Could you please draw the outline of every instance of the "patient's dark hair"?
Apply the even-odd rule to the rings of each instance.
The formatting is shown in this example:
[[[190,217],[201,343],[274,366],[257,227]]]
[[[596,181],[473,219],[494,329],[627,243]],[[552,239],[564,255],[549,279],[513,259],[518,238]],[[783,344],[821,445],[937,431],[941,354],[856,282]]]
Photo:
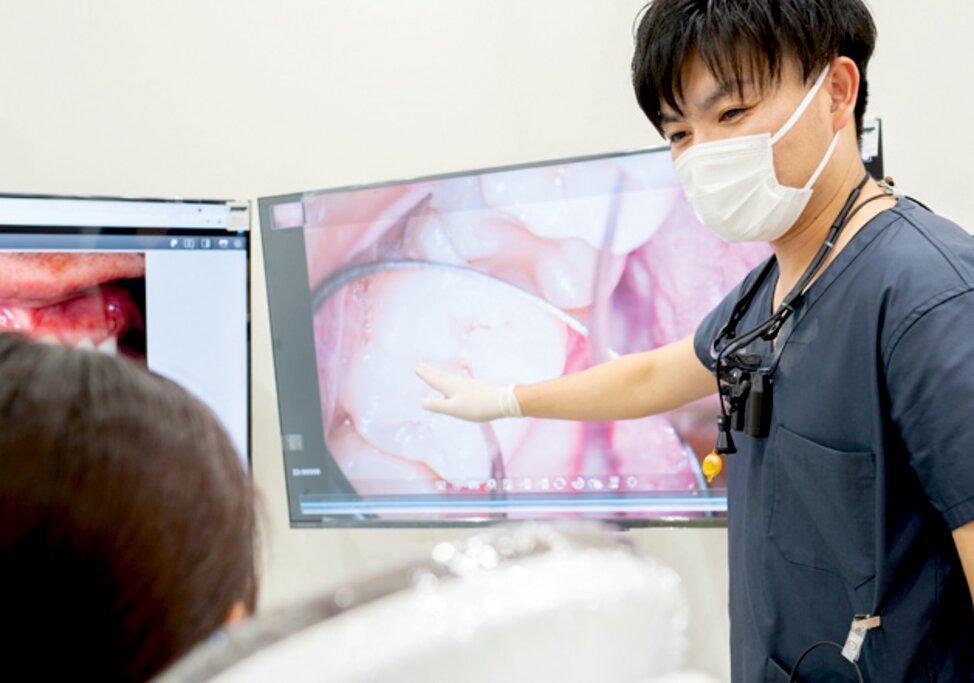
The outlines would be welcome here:
[[[749,78],[761,89],[779,83],[783,59],[793,60],[806,84],[814,79],[838,56],[848,57],[857,64],[861,78],[855,114],[857,133],[861,138],[863,118],[868,99],[867,66],[875,45],[876,29],[867,6],[860,0],[655,0],[644,8],[636,30],[636,44],[632,65],[632,76],[638,104],[657,130],[661,130],[661,104],[665,103],[680,115],[683,96],[682,67],[689,56],[697,54],[721,86],[740,95],[743,82]]]
[[[179,386],[128,361],[91,352],[32,342],[11,334],[0,334],[0,647],[3,671],[26,669],[35,680],[143,681],[221,627],[235,602],[253,608],[256,596],[254,499],[250,481],[226,433],[208,409]]]

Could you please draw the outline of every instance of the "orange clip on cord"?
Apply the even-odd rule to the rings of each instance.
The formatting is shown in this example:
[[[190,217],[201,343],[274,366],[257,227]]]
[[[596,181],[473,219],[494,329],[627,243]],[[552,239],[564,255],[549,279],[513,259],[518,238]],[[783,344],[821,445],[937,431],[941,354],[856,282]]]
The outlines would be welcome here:
[[[723,455],[729,453],[735,453],[736,449],[730,434],[729,417],[723,412],[717,416],[718,433],[713,451],[705,457],[702,463],[702,472],[706,477],[709,485],[714,479],[723,469]]]
[[[723,466],[723,457],[715,450],[706,456],[702,464],[702,473],[706,476],[708,483],[712,483],[714,478],[721,473]]]

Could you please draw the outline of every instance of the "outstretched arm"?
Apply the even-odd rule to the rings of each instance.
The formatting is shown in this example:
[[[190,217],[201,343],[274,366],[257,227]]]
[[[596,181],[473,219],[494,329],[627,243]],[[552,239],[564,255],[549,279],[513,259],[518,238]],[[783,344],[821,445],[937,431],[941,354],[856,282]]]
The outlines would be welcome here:
[[[967,581],[972,598],[974,601],[974,522],[969,522],[953,531],[953,536],[961,562]]]
[[[417,371],[421,378],[443,394],[444,398],[429,398],[423,404],[427,409],[470,420],[482,421],[518,415],[571,420],[610,420],[636,418],[667,411],[716,392],[716,384],[709,370],[701,364],[694,351],[692,336],[680,341],[651,351],[628,355],[596,365],[584,371],[535,384],[512,387],[497,387],[475,380],[447,374],[428,366],[420,366]]]

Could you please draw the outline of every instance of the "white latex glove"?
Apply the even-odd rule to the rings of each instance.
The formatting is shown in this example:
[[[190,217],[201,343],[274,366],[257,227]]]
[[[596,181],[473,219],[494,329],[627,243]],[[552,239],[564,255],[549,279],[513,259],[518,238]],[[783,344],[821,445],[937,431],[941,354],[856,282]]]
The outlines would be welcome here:
[[[422,405],[426,410],[444,414],[470,421],[485,422],[504,417],[521,417],[522,413],[514,392],[514,386],[500,387],[477,380],[445,372],[422,362],[416,369],[417,375],[432,388],[442,393],[444,398],[431,397],[423,400]]]

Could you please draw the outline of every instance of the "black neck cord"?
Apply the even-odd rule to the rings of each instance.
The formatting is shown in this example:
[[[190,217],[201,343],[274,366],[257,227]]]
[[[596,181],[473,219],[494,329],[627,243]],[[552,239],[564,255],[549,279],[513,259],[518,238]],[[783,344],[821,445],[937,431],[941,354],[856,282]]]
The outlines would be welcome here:
[[[737,337],[736,328],[747,312],[762,283],[769,274],[776,261],[775,257],[770,258],[762,269],[749,289],[734,306],[729,319],[713,342],[711,350],[716,352],[716,376],[723,424],[727,424],[728,412],[721,389],[721,368],[727,358],[759,338],[770,341],[776,338],[784,323],[796,309],[805,296],[807,288],[826,260],[841,233],[855,215],[870,202],[892,196],[892,191],[886,191],[868,198],[859,204],[855,204],[870,176],[867,171],[858,184],[850,192],[843,206],[829,230],[823,243],[807,268],[772,316],[751,330]],[[722,338],[730,341],[723,349],[716,351]]]
[[[810,646],[800,655],[791,671],[788,683],[795,683],[798,681],[797,674],[799,668],[804,659],[813,651],[819,647],[830,646],[837,648],[841,652],[843,647],[834,641],[819,641]],[[853,661],[850,661],[856,672],[858,683],[864,683],[863,675],[857,663]]]
[[[845,226],[854,214],[852,209],[869,177],[867,173],[848,196],[836,219],[831,226],[822,245],[796,284],[782,302],[773,316],[749,332],[744,334],[741,338],[763,336],[768,340],[773,339],[784,320],[789,316],[804,294],[804,290],[823,264]],[[722,328],[714,342],[714,348],[723,337],[734,341],[736,347],[741,339],[735,339],[737,326],[750,307],[762,282],[769,275],[777,257],[771,257],[745,295],[735,305],[727,324]],[[866,202],[856,207],[856,212],[864,206]],[[780,319],[776,327],[770,327]],[[739,349],[748,344],[739,344]]]

